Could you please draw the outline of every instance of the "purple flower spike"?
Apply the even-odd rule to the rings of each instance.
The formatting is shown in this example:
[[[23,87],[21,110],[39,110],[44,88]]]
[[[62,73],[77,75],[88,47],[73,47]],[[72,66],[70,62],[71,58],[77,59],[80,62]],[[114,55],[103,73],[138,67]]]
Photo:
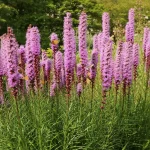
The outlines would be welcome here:
[[[61,80],[60,87],[64,87],[65,85],[65,71],[64,67],[62,67],[61,72]]]
[[[91,64],[90,69],[90,78],[92,82],[94,82],[96,75],[97,70],[98,56],[98,52],[95,48],[92,52]]]
[[[52,67],[52,63],[51,59],[47,58],[49,59],[45,60],[45,67],[46,75],[48,75],[48,71],[49,73]]]
[[[20,55],[25,53],[25,47],[22,45],[21,44],[18,50],[18,54]]]
[[[15,37],[11,28],[9,26],[8,29],[8,35],[7,33],[8,39],[7,44],[8,50],[7,48],[8,52],[7,50],[8,54],[7,57],[8,61],[7,65],[8,73],[7,71],[8,79],[8,84],[9,88],[12,88],[12,93],[14,96],[16,98],[18,91],[17,87],[19,82],[18,75],[19,77],[18,69],[17,54],[18,45]]]
[[[130,24],[129,21],[126,25],[125,29],[125,33],[126,41],[127,42],[131,41],[131,32],[130,34],[131,30]]]
[[[81,81],[82,73],[82,65],[81,64],[77,64],[77,75],[78,83],[82,82]]]
[[[29,25],[26,35],[26,43],[25,47],[26,51],[26,58],[27,58],[25,71],[28,78],[27,83],[26,81],[27,90],[29,91],[31,88],[33,91],[34,87],[35,83],[34,84],[35,80],[35,76],[34,61],[34,57],[33,52],[31,48],[31,42],[30,38],[31,40],[30,36],[31,32],[31,28]]]
[[[67,12],[66,15],[66,17],[64,17],[64,24],[63,37],[64,53],[65,52],[67,45],[67,39],[66,41],[68,33],[67,27],[68,29],[68,26],[67,21],[71,26],[72,28],[72,24],[71,13]],[[73,30],[71,27],[71,31]],[[70,33],[74,34],[73,33],[73,32]]]
[[[19,65],[18,68],[19,66],[19,88],[23,95],[25,93],[25,89],[24,84],[25,86],[25,80],[22,78],[25,77],[25,65],[26,61],[25,48],[23,45],[21,45],[18,50]]]
[[[97,50],[98,52],[98,35],[95,34],[93,37],[93,49]]]
[[[102,38],[102,42],[100,56],[100,63],[101,73],[103,68],[103,64],[104,60],[103,62],[105,51],[105,46],[106,44],[109,40],[109,38],[103,35]]]
[[[134,23],[135,25],[134,17],[135,15],[134,10],[132,7],[129,11],[128,20],[129,20],[130,28],[130,39],[133,44],[134,42]]]
[[[113,73],[112,56],[112,42],[109,38],[108,40],[108,37],[104,36],[103,39],[103,46],[102,44],[103,48],[102,51],[101,68],[102,84],[102,95],[103,99],[102,104],[103,106],[100,107],[104,108],[104,104],[106,104],[106,95],[107,91],[111,88]]]
[[[40,49],[41,51],[40,40],[40,35],[39,31],[37,27],[32,27],[30,30],[30,45],[32,52],[34,56],[33,55],[34,59],[34,63],[35,77],[35,86],[36,90],[40,88],[40,51],[41,53]]]
[[[139,45],[138,44],[134,44],[133,47],[133,65],[137,67],[139,63]]]
[[[50,74],[52,67],[52,63],[51,59],[47,59],[46,61],[45,59],[45,73],[44,73],[46,76],[47,82],[48,84],[48,88],[50,84]]]
[[[150,29],[146,27],[145,29],[144,27],[144,32],[143,43],[144,57],[144,62],[146,58],[145,59],[146,55],[145,57],[146,53],[146,48],[148,40],[148,36],[150,31]]]
[[[138,44],[134,44],[133,47],[133,59],[134,73],[134,78],[136,81],[137,75],[137,68],[139,64],[139,45]]]
[[[52,33],[50,37],[51,44],[51,48],[53,51],[53,62],[54,66],[53,64],[54,70],[54,77],[57,83],[57,78],[56,80],[57,76],[56,65],[56,59],[55,61],[56,57],[55,59],[56,55],[55,57],[57,50],[58,52],[58,45],[59,41],[58,43],[58,38],[57,34],[53,33]]]
[[[42,58],[40,62],[40,66],[42,67],[44,78],[43,77],[44,85],[47,81],[47,73],[46,69],[45,69],[48,57],[47,56],[46,51],[43,50],[42,53]]]
[[[134,8],[131,8],[129,11],[128,19],[130,23],[131,22],[133,25],[134,27],[134,19],[135,15]]]
[[[61,52],[59,50],[56,54],[56,65],[55,63],[57,72],[60,72],[61,69],[63,64],[63,56]]]
[[[103,33],[105,36],[110,37],[110,19],[109,14],[110,13],[104,12],[102,16],[102,29]]]
[[[47,55],[45,51],[42,51],[42,60],[43,62],[48,59]]]
[[[55,80],[53,78],[53,81],[50,88],[50,97],[51,97],[55,96],[57,87],[57,84]]]
[[[73,71],[74,73],[74,69],[76,68],[76,45],[75,32],[73,28],[72,30],[72,46],[73,52],[72,56],[73,54],[72,59],[72,63]]]
[[[63,64],[63,56],[61,52],[59,51],[58,51],[55,56],[55,60],[56,64],[55,62],[56,74],[56,80],[58,83],[59,85],[61,78],[61,71]]]
[[[149,72],[150,66],[150,33],[149,31],[148,38],[148,39],[146,47],[146,54],[145,52],[146,63],[145,66],[146,64],[145,68],[146,66],[146,71]]]
[[[118,86],[119,86],[122,80],[122,60],[123,62],[122,56],[123,46],[123,42],[119,42],[119,45],[118,45],[116,57],[114,65],[114,77],[116,88],[118,91]]]
[[[123,54],[123,70],[122,74],[123,78],[124,86],[125,89],[123,90],[126,90],[126,87],[130,85],[132,81],[132,66],[131,59],[132,61],[132,56],[130,52],[130,42],[126,42],[124,43]]]
[[[103,91],[107,91],[111,86],[112,80],[112,42],[113,41],[109,40],[108,41],[105,45],[103,55],[104,59],[103,57],[102,68],[102,79]]]
[[[3,75],[7,75],[7,61],[8,63],[7,58],[7,51],[8,47],[7,49],[8,36],[5,34],[4,33],[1,37],[1,48],[0,52],[1,58],[1,65],[3,69],[2,68]]]
[[[101,55],[101,53],[102,42],[103,34],[102,33],[99,33],[97,39],[98,37],[98,50]]]
[[[35,56],[39,56],[41,52],[40,49],[41,51],[40,39],[40,35],[39,31],[37,27],[32,27],[30,33],[31,31],[30,35],[31,41],[31,48],[33,52],[33,53]]]
[[[73,71],[72,66],[73,68],[72,63],[72,58],[74,51],[72,47],[72,20],[70,16],[70,12],[69,14],[68,12],[66,17],[64,17],[64,47],[65,51],[64,56],[64,64],[65,72],[66,84],[66,88],[67,96],[69,99],[70,95],[72,80],[72,75],[73,77],[72,72],[73,74],[72,69]]]
[[[79,51],[80,59],[82,67],[82,72],[83,82],[86,82],[86,76],[85,69],[88,62],[88,58],[87,45],[87,39],[86,41],[87,37],[86,38],[87,34],[87,16],[85,12],[82,12],[79,18],[79,23],[78,32],[79,38],[78,36],[79,40]]]
[[[25,73],[25,65],[26,61],[25,48],[23,45],[21,45],[18,50],[19,60],[19,64],[22,70],[21,72],[25,77],[24,71]],[[22,73],[22,71],[23,71],[23,72]]]

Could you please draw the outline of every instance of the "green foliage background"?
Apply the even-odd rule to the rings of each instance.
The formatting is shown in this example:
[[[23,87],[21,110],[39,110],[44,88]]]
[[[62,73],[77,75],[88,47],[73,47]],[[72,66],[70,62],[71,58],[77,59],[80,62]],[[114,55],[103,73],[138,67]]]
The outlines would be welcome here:
[[[78,25],[78,21],[79,15],[83,10],[87,12],[88,16],[88,29],[90,34],[94,34],[101,30],[101,17],[103,12],[107,10],[110,14],[111,20],[111,33],[114,26],[118,23],[124,26],[127,21],[127,17],[128,11],[131,7],[136,7],[140,6],[140,14],[150,17],[149,14],[150,9],[149,0],[145,0],[141,2],[137,0],[81,0],[0,0],[0,35],[6,32],[8,26],[13,27],[15,33],[18,40],[20,44],[24,44],[25,40],[25,33],[27,28],[29,24],[36,25],[39,27],[41,33],[42,45],[45,49],[49,47],[49,36],[52,32],[56,32],[62,40],[63,23],[63,18],[66,12],[70,12],[72,13],[74,28],[77,29]],[[62,45],[62,41],[60,39],[61,43]]]

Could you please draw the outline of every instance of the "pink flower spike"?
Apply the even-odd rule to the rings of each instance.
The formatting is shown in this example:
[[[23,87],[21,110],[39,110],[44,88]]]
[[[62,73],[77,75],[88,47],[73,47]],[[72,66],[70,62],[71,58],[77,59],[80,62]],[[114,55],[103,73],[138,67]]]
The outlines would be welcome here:
[[[85,84],[86,80],[86,76],[85,69],[87,65],[88,61],[88,57],[87,46],[87,16],[85,12],[82,12],[79,18],[78,34],[79,36],[78,35],[79,43],[79,52],[80,60],[82,67],[82,73],[83,81]]]
[[[105,12],[104,12],[102,16],[102,31],[105,36],[110,37],[110,20],[109,13]]]

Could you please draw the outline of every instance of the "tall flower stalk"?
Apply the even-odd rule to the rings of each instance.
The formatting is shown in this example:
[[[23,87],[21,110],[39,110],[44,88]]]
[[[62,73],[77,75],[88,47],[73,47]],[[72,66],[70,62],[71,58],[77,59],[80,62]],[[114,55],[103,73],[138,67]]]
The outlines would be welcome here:
[[[35,74],[34,61],[34,57],[33,50],[31,48],[31,42],[30,38],[31,30],[31,26],[29,26],[27,30],[26,37],[26,43],[25,47],[26,53],[26,60],[27,58],[26,63],[25,71],[27,78],[26,85],[28,93],[29,91],[30,90],[34,91],[35,83]]]
[[[147,94],[148,90],[147,92],[149,82],[150,80],[150,32],[149,30],[148,37],[146,45],[145,59],[145,63],[146,75],[146,88],[145,95],[145,99],[146,101]]]
[[[98,51],[98,35],[96,33],[93,37],[93,49]]]
[[[56,55],[55,57],[57,50],[58,52],[58,38],[57,34],[53,33],[52,33],[50,37],[51,47],[51,48],[53,52],[53,61],[54,73],[55,81],[57,80],[56,77],[57,79],[56,66]]]
[[[73,51],[72,46],[72,22],[71,15],[72,14],[68,13],[67,13],[65,18],[64,16],[64,47],[65,51],[64,56],[64,62],[65,74],[66,88],[67,98],[71,97],[70,96],[71,89],[72,79],[72,72],[73,74],[72,69],[73,71],[72,66],[72,58],[73,54],[72,56]]]
[[[92,91],[91,106],[91,111],[92,109],[93,96],[94,92],[94,85],[97,71],[98,56],[98,52],[97,49],[93,49],[90,63],[90,78],[92,86]]]
[[[51,85],[50,88],[50,97],[51,97],[55,96],[57,87],[57,83],[54,76],[53,75],[53,80]]]
[[[118,90],[120,85],[122,81],[122,67],[123,63],[122,65],[123,58],[122,54],[123,56],[123,42],[119,42],[117,50],[116,57],[114,64],[114,77],[115,85],[116,93],[115,106],[117,102],[117,100]]]
[[[43,77],[44,75],[43,82],[44,82],[43,84],[44,86],[46,82],[47,84],[47,75],[45,67],[46,67],[45,64],[46,66],[46,62],[48,58],[45,51],[42,51],[42,59],[40,63],[43,71]]]
[[[102,42],[102,36],[104,35],[100,32],[97,37],[98,47],[98,51],[101,56],[101,52]]]
[[[144,27],[144,35],[143,40],[143,44],[144,58],[144,63],[146,60],[146,48],[148,40],[148,38],[150,30],[147,26],[145,29]]]
[[[130,42],[126,42],[124,43],[123,56],[123,70],[122,74],[123,78],[123,91],[125,95],[126,93],[127,88],[130,88],[130,86],[132,82],[132,61],[131,63],[132,56],[130,52]]]
[[[79,62],[79,64],[77,64],[77,78],[79,84],[81,82],[82,74],[82,66]]]
[[[79,44],[79,50],[80,60],[82,67],[82,75],[83,81],[85,84],[86,80],[86,67],[88,62],[88,58],[87,45],[87,36],[86,38],[87,34],[87,16],[85,12],[82,12],[79,18],[78,34]]]
[[[106,103],[106,94],[109,89],[110,89],[112,82],[112,42],[109,38],[104,47],[103,57],[102,68],[102,93],[103,99],[102,104],[103,104],[101,108],[104,108],[104,104]]]
[[[56,54],[55,58],[56,64],[55,62],[56,74],[56,80],[58,84],[59,85],[60,85],[61,79],[61,70],[63,66],[63,56],[61,52],[59,50]]]
[[[125,34],[126,42],[130,42],[132,40],[131,37],[131,32],[130,34],[131,30],[130,24],[129,21],[126,25],[125,30]]]
[[[102,30],[103,34],[107,37],[110,37],[110,20],[109,13],[105,12],[104,12],[102,16]]]
[[[104,59],[105,50],[105,46],[106,44],[109,40],[109,38],[107,36],[103,35],[102,36],[101,46],[100,59],[100,64],[101,76],[102,79],[102,74],[104,62],[103,58]]]
[[[65,74],[64,63],[63,66],[61,70],[61,87],[64,87],[65,85]]]
[[[93,91],[95,79],[96,77],[97,71],[98,57],[98,53],[97,49],[93,49],[92,54],[91,60],[90,64],[91,62],[90,67],[90,77],[92,84],[92,94],[93,96]]]
[[[116,92],[118,90],[120,83],[121,85],[122,77],[122,65],[123,57],[122,59],[123,47],[123,42],[119,42],[117,50],[116,57],[114,65],[114,77],[116,89]]]
[[[40,87],[40,55],[41,51],[39,50],[41,50],[40,41],[40,35],[39,31],[37,27],[32,27],[30,33],[30,39],[31,49],[33,52],[34,62],[35,78],[35,88],[37,91]]]
[[[4,91],[3,87],[4,89],[3,85],[3,77],[6,77],[6,79],[9,78],[7,76],[7,61],[8,63],[7,58],[8,54],[7,50],[8,48],[8,44],[9,38],[7,34],[3,34],[0,38],[1,42],[0,57],[0,103],[3,104],[4,102]],[[6,89],[7,91],[9,90],[8,87],[8,81],[6,80],[6,82],[5,81],[4,83],[6,83]]]
[[[17,52],[18,46],[14,33],[13,35],[13,30],[9,27],[8,26],[7,37],[8,35],[7,48],[7,57],[8,61],[7,66],[8,84],[9,88],[10,88],[12,93],[15,98],[17,97],[18,93],[18,86],[19,80],[18,65]]]
[[[146,72],[149,73],[150,67],[150,31],[148,35],[148,40],[146,46],[146,51],[145,55],[146,59],[145,68],[146,68]]]
[[[8,50],[7,46],[8,40],[8,35],[7,34],[3,34],[1,37],[1,51],[0,49],[1,55],[1,61],[2,65],[1,63],[2,69],[2,71],[5,76],[7,76],[7,61],[8,63],[7,58],[7,48]]]
[[[132,7],[129,11],[128,17],[130,28],[130,39],[133,45],[134,41],[134,26],[135,22],[134,19],[135,15],[134,10]]]
[[[25,66],[26,60],[25,51],[25,47],[22,45],[21,45],[18,50],[19,62],[19,77],[20,75],[19,80],[20,78],[19,83],[20,90],[24,95],[25,91],[25,83],[23,78],[25,77]]]
[[[19,65],[21,70],[21,72],[23,75],[24,77],[25,75],[25,67],[26,61],[25,48],[23,45],[21,45],[18,50],[19,61]]]
[[[76,71],[76,45],[75,32],[73,28],[72,29],[72,70],[73,68],[72,72],[73,70],[72,77],[73,82],[74,80],[74,71]]]
[[[45,60],[45,73],[44,73],[46,77],[46,80],[48,88],[49,89],[51,81],[50,75],[51,73],[52,67],[52,63],[51,58],[50,60],[49,58]]]
[[[137,75],[137,70],[139,63],[139,49],[140,49],[138,44],[134,44],[133,47],[133,60],[134,74],[134,80],[136,80],[138,73]]]

